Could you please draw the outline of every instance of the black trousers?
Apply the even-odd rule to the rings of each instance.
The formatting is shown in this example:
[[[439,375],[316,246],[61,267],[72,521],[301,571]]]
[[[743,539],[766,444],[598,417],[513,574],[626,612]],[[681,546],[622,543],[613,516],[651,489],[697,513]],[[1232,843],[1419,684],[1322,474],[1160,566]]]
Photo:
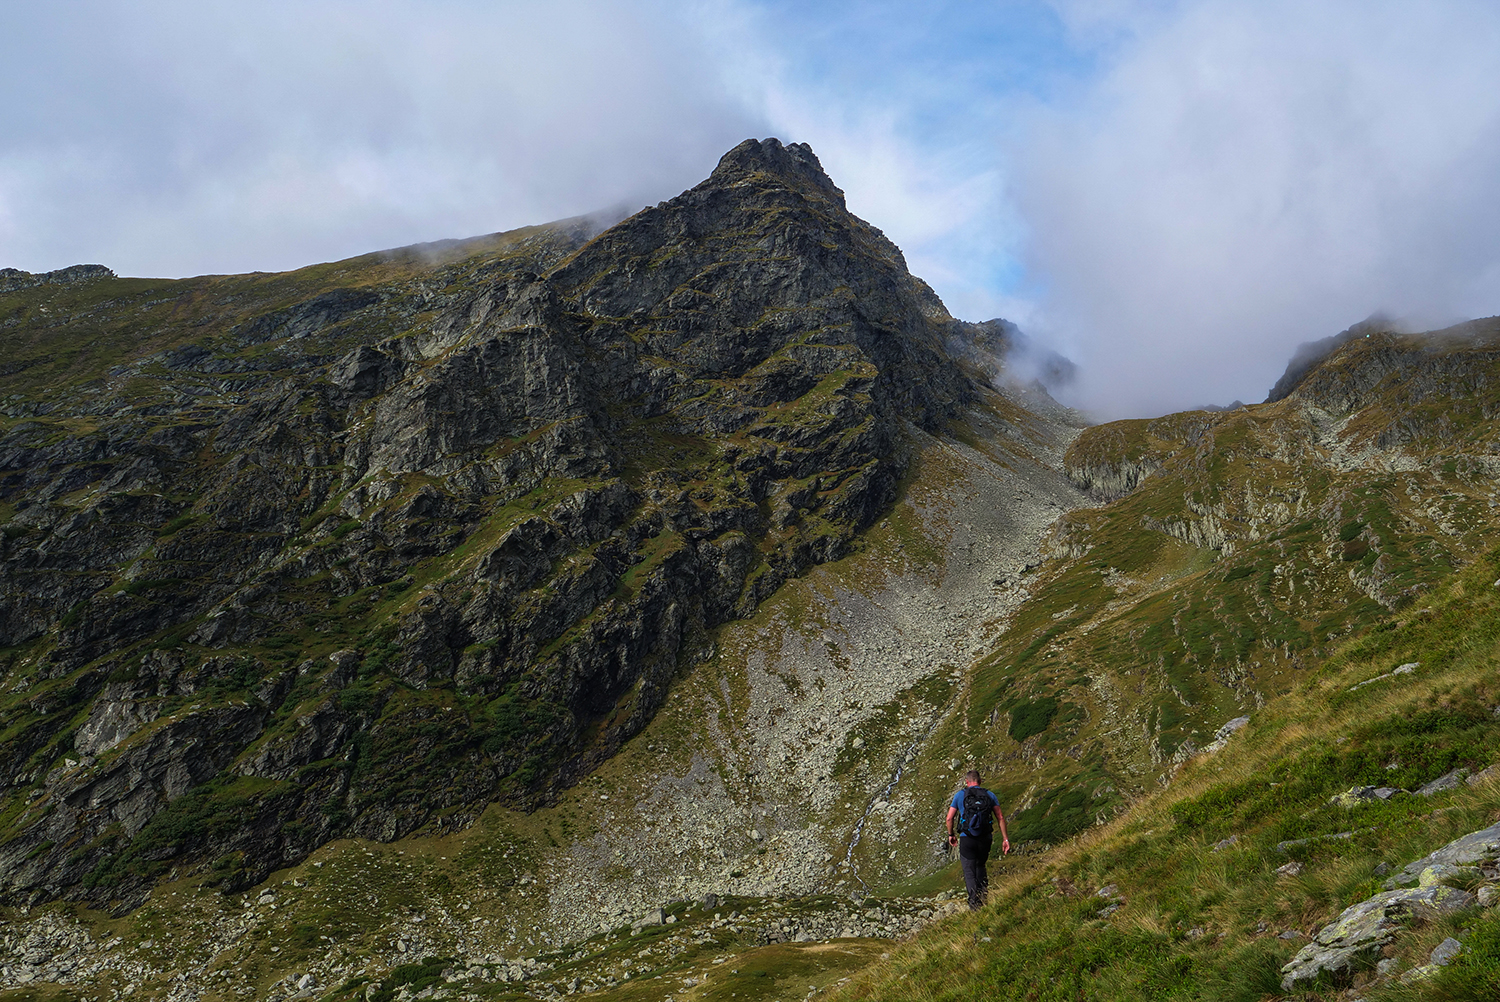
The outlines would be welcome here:
[[[988,888],[987,862],[993,843],[993,833],[982,836],[960,835],[958,849],[968,896],[969,910],[977,910],[986,900]]]

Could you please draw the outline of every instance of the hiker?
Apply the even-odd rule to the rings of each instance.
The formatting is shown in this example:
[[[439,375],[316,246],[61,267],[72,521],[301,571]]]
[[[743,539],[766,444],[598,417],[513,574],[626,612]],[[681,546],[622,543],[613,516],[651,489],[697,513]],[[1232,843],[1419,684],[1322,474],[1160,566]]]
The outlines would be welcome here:
[[[945,823],[950,846],[957,846],[965,880],[970,910],[977,910],[986,900],[988,887],[987,862],[993,843],[993,823],[998,819],[1002,840],[1002,854],[1008,854],[1010,847],[1005,818],[994,793],[980,786],[981,776],[975,769],[966,774],[964,788],[956,793],[948,810]]]

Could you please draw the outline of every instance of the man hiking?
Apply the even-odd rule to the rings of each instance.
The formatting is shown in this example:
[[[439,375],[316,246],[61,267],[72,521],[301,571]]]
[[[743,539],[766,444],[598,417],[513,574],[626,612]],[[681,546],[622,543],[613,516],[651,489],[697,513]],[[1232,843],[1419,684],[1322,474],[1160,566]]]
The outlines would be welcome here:
[[[971,769],[965,776],[965,786],[956,793],[948,810],[945,823],[950,846],[958,846],[967,891],[970,910],[977,910],[986,900],[988,887],[987,862],[993,843],[993,822],[998,820],[1002,838],[1002,854],[1008,854],[1010,847],[1005,819],[995,794],[980,786],[981,778],[977,771]]]

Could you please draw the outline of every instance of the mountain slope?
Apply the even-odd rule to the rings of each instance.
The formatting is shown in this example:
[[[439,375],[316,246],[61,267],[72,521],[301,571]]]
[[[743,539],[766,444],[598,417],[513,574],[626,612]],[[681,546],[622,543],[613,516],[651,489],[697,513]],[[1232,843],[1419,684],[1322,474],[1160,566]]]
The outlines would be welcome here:
[[[12,284],[0,306],[10,358],[8,416],[0,448],[5,526],[0,631],[9,670],[0,728],[7,795],[0,868],[10,901],[76,894],[129,907],[170,867],[207,864],[224,887],[241,887],[341,834],[392,839],[435,818],[463,825],[492,799],[531,808],[587,773],[653,716],[679,666],[702,656],[714,625],[750,613],[789,578],[841,554],[892,503],[916,433],[938,433],[978,400],[983,374],[946,350],[977,330],[953,320],[880,232],[852,216],[808,148],[770,140],[737,146],[702,185],[594,236],[579,222],[352,260],[279,276]]]
[[[1406,606],[1487,547],[1496,530],[1496,408],[1500,406],[1500,322],[1486,320],[1423,336],[1363,329],[1306,372],[1284,399],[1225,412],[1200,411],[1089,427],[1071,445],[1065,461],[1073,481],[1106,503],[1062,516],[1026,584],[1031,596],[997,646],[976,666],[961,723],[935,737],[935,750],[986,764],[1018,811],[1020,836],[1050,842],[1081,829],[1170,778],[1180,763],[1211,741],[1218,727],[1286,692],[1341,641]]]
[[[1500,913],[1479,903],[1494,900],[1500,864],[1493,826],[1500,818],[1500,786],[1497,782],[1500,610],[1494,578],[1500,571],[1500,554],[1491,549],[1403,613],[1382,616],[1376,630],[1339,648],[1299,677],[1288,694],[1271,698],[1219,751],[1189,759],[1170,789],[1138,802],[1127,815],[996,886],[988,909],[929,929],[828,995],[840,999],[905,999],[1152,1000],[1461,1000],[1493,998],[1500,987]],[[1414,908],[1378,926],[1367,908],[1364,923],[1337,921],[1350,908],[1417,881],[1400,876],[1404,866],[1478,830],[1488,832],[1476,867],[1432,870],[1420,879],[1442,908]],[[1330,930],[1344,935],[1354,962],[1313,976],[1288,962],[1321,954],[1313,938],[1331,939]],[[1451,938],[1462,948],[1446,968],[1427,966],[1435,948]],[[1387,799],[1338,797],[1359,787],[1384,788]],[[1446,775],[1450,781],[1414,794],[1423,784]],[[1405,664],[1417,668],[1392,676],[1391,668]]]

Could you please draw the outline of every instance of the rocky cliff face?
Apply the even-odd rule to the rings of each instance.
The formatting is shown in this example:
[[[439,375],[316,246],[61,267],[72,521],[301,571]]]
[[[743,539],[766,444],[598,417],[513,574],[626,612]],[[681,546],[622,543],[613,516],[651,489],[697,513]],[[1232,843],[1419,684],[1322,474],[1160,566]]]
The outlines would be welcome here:
[[[462,824],[491,799],[531,806],[586,773],[654,714],[673,675],[716,624],[748,613],[792,575],[845,553],[895,496],[908,428],[938,431],[975,397],[977,368],[955,362],[944,346],[966,334],[879,231],[851,215],[808,147],[750,140],[729,153],[703,184],[594,236],[581,222],[362,258],[288,274],[150,282],[89,273],[87,282],[6,284],[0,296],[0,334],[9,362],[0,450],[0,641],[7,673],[0,713],[0,885],[11,902],[71,894],[128,908],[161,873],[196,865],[227,887],[243,886],[341,834],[393,839],[426,823]]]

